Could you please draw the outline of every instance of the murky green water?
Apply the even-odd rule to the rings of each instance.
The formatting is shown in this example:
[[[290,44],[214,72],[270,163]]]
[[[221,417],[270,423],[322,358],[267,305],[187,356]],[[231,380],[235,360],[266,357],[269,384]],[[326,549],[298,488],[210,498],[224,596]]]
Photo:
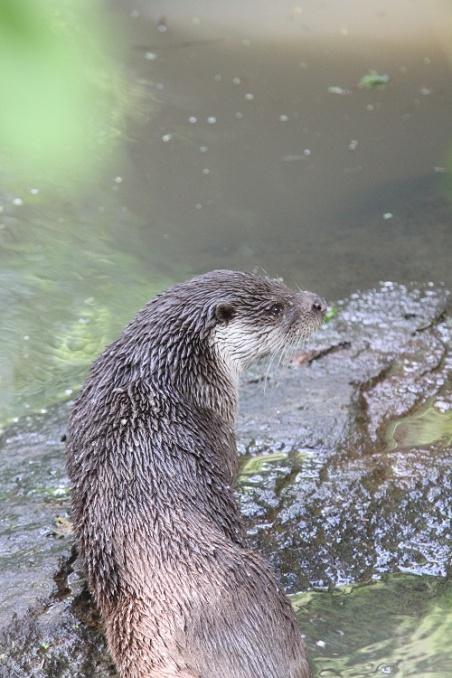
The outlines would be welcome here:
[[[344,678],[388,675],[422,678],[426,677],[445,678],[452,675],[452,659],[449,649],[449,641],[452,622],[452,584],[430,577],[419,577],[403,575],[392,575],[379,582],[372,583],[366,586],[343,588],[330,594],[314,593],[291,597],[306,636],[317,676],[340,676]]]
[[[106,18],[118,31],[118,66],[122,69],[124,96],[130,103],[130,118],[110,162],[96,182],[75,193],[67,184],[55,187],[38,175],[30,185],[18,184],[0,199],[0,343],[0,421],[5,423],[69,397],[84,376],[88,364],[154,292],[176,280],[212,267],[262,268],[334,300],[382,280],[452,282],[452,212],[448,169],[452,147],[452,47],[452,4],[441,0],[340,0],[222,2],[205,0],[128,2],[118,0],[105,5]],[[450,590],[433,578],[395,578],[353,591],[305,595],[299,613],[320,675],[362,676],[384,674],[445,677],[452,674],[444,649],[450,624]],[[429,409],[395,424],[388,433],[388,449],[426,442],[451,436],[450,415]],[[388,79],[384,87],[359,87],[362,77],[374,70]],[[256,473],[256,461],[249,460],[248,477]],[[325,646],[316,645],[323,624]]]

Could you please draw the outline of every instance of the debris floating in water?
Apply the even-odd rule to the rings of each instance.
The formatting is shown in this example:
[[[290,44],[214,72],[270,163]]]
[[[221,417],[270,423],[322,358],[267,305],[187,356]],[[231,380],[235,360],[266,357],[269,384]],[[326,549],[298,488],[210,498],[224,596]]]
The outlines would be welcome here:
[[[206,175],[210,174],[210,169],[206,168],[203,168],[202,170],[202,174]]]
[[[393,218],[393,213],[389,212],[385,212],[383,215],[383,219],[385,220],[389,220]]]
[[[235,77],[232,79],[232,83],[235,85],[239,85],[241,83],[241,79],[239,77]]]
[[[351,151],[355,151],[358,146],[358,140],[353,140],[355,139],[351,140],[348,146],[348,149]]]
[[[210,116],[208,117],[207,118],[207,123],[210,124],[215,124],[217,120],[215,116]]]
[[[114,181],[117,185],[118,184],[122,183],[123,179],[121,176],[116,176],[114,179]]]
[[[347,95],[351,94],[351,90],[343,88],[339,86],[338,86],[333,85],[328,87],[328,92],[332,94],[341,95]]]
[[[156,59],[157,58],[157,54],[149,51],[145,53],[145,59],[148,60],[152,61]]]
[[[249,92],[245,94],[245,99],[249,101],[255,100],[254,99],[254,94]]]
[[[162,140],[162,141],[166,143],[172,140],[172,135],[168,133],[161,136]]]
[[[195,124],[197,121],[197,117],[195,116],[190,116],[188,119],[189,123],[191,124]]]
[[[37,188],[31,188],[30,190],[30,194],[35,195],[39,194],[39,189]]]
[[[168,27],[167,25],[164,17],[161,17],[158,21],[157,26],[157,30],[162,33],[164,33],[168,31]]]
[[[23,204],[23,199],[18,197],[16,198],[14,198],[12,202],[13,202],[14,205],[18,206],[22,206]]]
[[[289,119],[288,115],[284,114],[281,114],[279,117],[279,121],[283,122],[287,122]]]
[[[366,89],[373,89],[378,87],[382,87],[388,84],[390,80],[390,76],[387,74],[379,74],[376,70],[371,70],[365,75],[361,78],[358,84],[358,87]]]
[[[204,145],[203,145],[199,147],[200,152],[202,153],[206,153],[208,151],[208,147]]]

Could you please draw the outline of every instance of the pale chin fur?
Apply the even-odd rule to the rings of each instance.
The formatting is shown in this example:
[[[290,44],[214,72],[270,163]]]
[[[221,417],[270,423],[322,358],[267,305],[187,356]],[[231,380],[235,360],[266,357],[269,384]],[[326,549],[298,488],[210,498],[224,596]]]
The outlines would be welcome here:
[[[218,325],[213,332],[211,337],[212,345],[220,363],[235,381],[241,372],[257,358],[269,355],[273,356],[280,355],[280,360],[293,354],[321,324],[320,322],[307,323],[297,332],[286,333],[281,327],[271,327],[265,332],[262,327],[260,333],[254,332],[250,326],[236,321],[232,321],[226,325]]]

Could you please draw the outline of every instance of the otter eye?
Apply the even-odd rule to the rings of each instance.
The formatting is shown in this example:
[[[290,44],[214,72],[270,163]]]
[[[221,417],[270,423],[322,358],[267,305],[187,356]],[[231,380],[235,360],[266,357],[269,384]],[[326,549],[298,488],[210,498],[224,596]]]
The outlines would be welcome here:
[[[284,309],[283,304],[279,303],[274,303],[270,308],[270,312],[274,317],[278,317],[282,313]]]

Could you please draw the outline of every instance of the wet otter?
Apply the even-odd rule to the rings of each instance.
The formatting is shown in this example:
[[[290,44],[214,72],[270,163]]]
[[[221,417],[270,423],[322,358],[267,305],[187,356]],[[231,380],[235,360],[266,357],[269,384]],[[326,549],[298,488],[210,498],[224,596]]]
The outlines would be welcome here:
[[[293,292],[280,282],[248,273],[216,270],[176,286],[151,300],[94,364],[85,385],[72,410],[68,432],[68,467],[73,486],[73,513],[75,530],[90,586],[103,617],[109,647],[121,675],[128,678],[305,678],[310,675],[303,645],[290,604],[278,587],[271,570],[261,557],[244,547],[242,524],[232,487],[237,465],[234,430],[239,372],[255,357],[287,348],[319,326],[325,311],[324,302],[309,292]]]

